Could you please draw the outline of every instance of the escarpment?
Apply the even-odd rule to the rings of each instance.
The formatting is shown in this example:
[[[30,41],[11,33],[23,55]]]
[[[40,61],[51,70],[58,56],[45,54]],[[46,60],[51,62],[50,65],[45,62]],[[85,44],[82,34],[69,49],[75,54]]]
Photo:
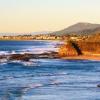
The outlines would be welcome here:
[[[74,41],[67,41],[67,42],[59,47],[59,56],[61,57],[72,56],[87,55],[100,55],[100,42],[88,41],[81,41],[75,42],[77,41],[72,42]]]
[[[67,41],[67,43],[60,46],[58,54],[60,55],[58,56],[75,56],[82,55],[82,51],[81,50],[77,44],[78,43],[75,43],[71,41]]]

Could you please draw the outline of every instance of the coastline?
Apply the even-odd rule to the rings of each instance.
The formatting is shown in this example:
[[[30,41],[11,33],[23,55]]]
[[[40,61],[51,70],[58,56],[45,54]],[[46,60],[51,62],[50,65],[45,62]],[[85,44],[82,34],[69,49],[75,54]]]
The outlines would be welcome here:
[[[92,62],[92,60],[96,61],[100,61],[100,56],[88,55],[82,55],[80,56],[71,56],[65,57],[61,57],[61,59],[72,60],[91,60]]]
[[[23,40],[19,39],[21,40],[13,39],[11,39],[7,40],[3,39],[5,40],[0,40],[1,41],[61,41],[62,43],[62,40],[48,40],[50,39],[46,40],[48,39],[43,40],[45,39],[41,40],[43,39],[39,40],[35,39],[31,40],[26,40],[28,39]]]
[[[59,57],[59,59],[66,59],[66,60],[91,60],[91,61],[100,61],[100,54],[92,54],[88,52],[85,52],[85,55],[80,55],[80,56],[77,55],[76,56],[66,56],[66,57]],[[0,40],[0,41],[61,41],[62,42],[61,40]],[[53,56],[52,56],[53,59]],[[63,42],[65,42],[63,41]],[[49,58],[49,57],[48,58]]]

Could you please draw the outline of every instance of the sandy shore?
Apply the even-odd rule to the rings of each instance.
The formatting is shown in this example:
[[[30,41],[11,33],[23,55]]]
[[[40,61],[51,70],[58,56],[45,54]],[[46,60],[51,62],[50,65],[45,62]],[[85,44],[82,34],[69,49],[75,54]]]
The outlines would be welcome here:
[[[62,59],[67,59],[70,60],[68,59],[73,60],[80,60],[78,59],[83,60],[93,60],[100,61],[100,56],[88,55],[84,55],[80,56],[72,56],[66,57],[62,57]]]

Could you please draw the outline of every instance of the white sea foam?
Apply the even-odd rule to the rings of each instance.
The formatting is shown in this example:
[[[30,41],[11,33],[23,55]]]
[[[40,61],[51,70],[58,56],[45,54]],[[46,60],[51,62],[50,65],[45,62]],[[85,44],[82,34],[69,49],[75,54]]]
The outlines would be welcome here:
[[[8,60],[6,59],[0,59],[0,65],[4,65],[7,64]]]
[[[12,60],[11,63],[21,63],[21,60]]]
[[[9,60],[6,59],[0,59],[0,63],[5,63]]]
[[[8,63],[0,63],[0,65],[6,65]]]
[[[57,46],[58,44],[62,44],[64,42],[54,41],[49,41],[51,42],[47,42],[46,45],[36,46],[25,47],[27,48],[25,49],[18,50],[6,51],[0,51],[0,55],[4,55],[17,54],[23,54],[27,53],[40,54],[46,52],[53,51],[57,52],[55,51],[58,51],[58,47]]]
[[[53,51],[57,52],[55,51],[59,51],[57,50],[59,49],[51,46],[47,47],[48,46],[44,47],[34,47],[29,49],[23,50],[25,51],[20,51],[20,53],[29,53],[40,54],[46,52]]]
[[[31,66],[29,67],[33,66],[37,66],[39,65],[35,62],[29,61],[26,62],[24,61],[20,63],[25,66]]]
[[[28,86],[31,88],[35,88],[43,86],[43,84],[39,83],[35,83]]]
[[[0,55],[8,55],[9,54],[8,51],[0,51]]]
[[[22,99],[25,100],[66,100],[67,99],[62,99],[61,97],[58,99],[58,95],[26,95],[22,96]],[[41,99],[41,98],[42,98],[43,99]]]
[[[12,51],[11,54],[16,54],[16,51]]]
[[[10,54],[23,54],[27,53],[32,54],[41,54],[45,52],[49,52],[52,51],[57,52],[58,50],[59,49],[51,46],[47,46],[45,47],[34,47],[30,48],[17,51],[12,51],[8,53],[7,53],[4,51],[0,53],[0,54],[4,55],[5,53],[5,55]]]
[[[9,51],[0,51],[0,55],[2,55],[0,56],[5,55],[18,54],[26,54],[24,53],[33,54],[41,54],[45,52],[56,51],[54,52],[58,51],[58,48],[49,47],[48,49],[48,47],[42,48],[39,47],[39,48],[34,47],[34,48],[27,49],[18,51],[13,51],[15,50],[11,51],[7,52]]]
[[[30,61],[32,60],[28,61],[25,61],[17,60],[13,60],[8,63],[11,63],[20,64],[24,66],[29,67],[39,66],[40,65],[36,62],[38,61],[32,61],[34,60]]]

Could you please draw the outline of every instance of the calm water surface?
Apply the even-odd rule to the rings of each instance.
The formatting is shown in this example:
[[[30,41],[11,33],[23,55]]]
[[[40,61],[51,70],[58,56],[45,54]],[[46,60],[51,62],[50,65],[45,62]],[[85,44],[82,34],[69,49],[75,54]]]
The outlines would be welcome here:
[[[0,100],[53,100],[100,100],[100,88],[95,87],[100,83],[100,62],[96,61],[78,60],[77,61],[73,60],[50,59],[39,59],[35,60],[34,58],[34,60],[37,64],[33,66],[26,66],[20,63],[14,62],[16,63],[0,63]],[[60,43],[56,41],[55,42],[51,41],[5,41],[1,41],[0,44],[0,55],[14,53],[21,53],[25,52],[32,53],[40,53],[44,52],[53,51],[51,50],[57,51],[57,45]]]

